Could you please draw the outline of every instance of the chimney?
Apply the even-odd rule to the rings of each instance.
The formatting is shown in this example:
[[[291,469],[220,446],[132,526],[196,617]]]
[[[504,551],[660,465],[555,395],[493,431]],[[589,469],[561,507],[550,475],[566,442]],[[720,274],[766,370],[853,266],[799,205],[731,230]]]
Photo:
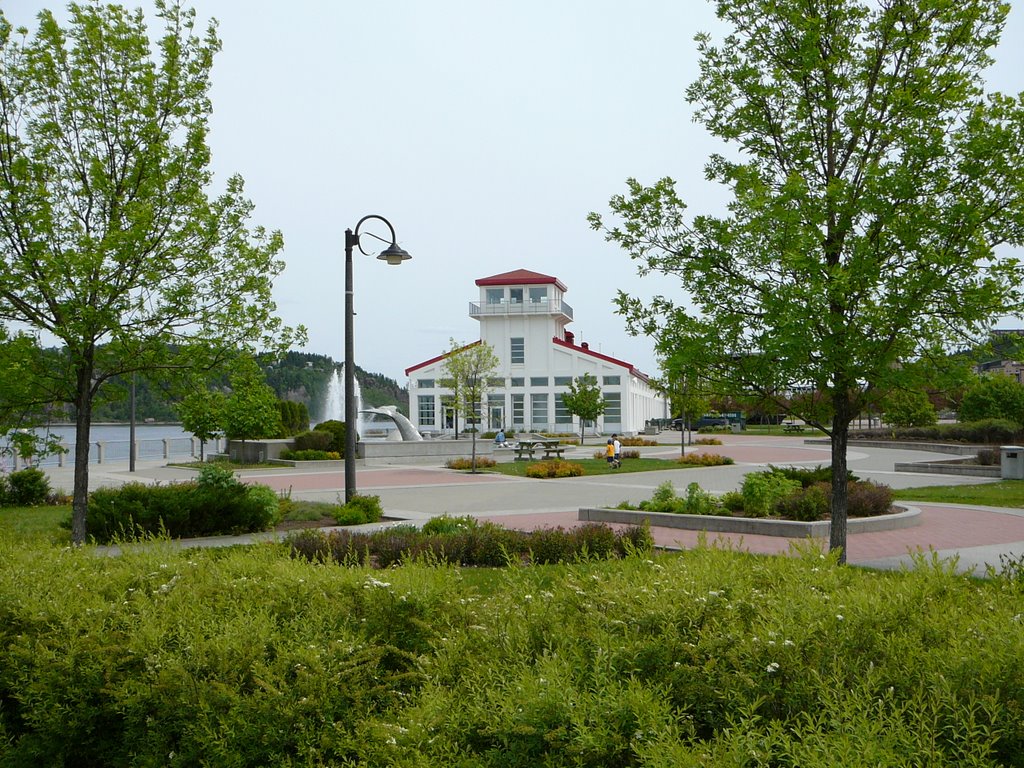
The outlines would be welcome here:
[[[589,349],[589,343],[587,342],[582,342],[580,346],[583,348],[581,349]]]
[[[574,333],[568,330],[565,330],[565,341],[570,344],[574,344]]]

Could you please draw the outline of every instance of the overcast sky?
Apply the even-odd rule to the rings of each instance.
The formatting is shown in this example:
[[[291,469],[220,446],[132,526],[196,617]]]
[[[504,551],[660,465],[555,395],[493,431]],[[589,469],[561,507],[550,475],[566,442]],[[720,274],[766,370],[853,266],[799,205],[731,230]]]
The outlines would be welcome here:
[[[307,350],[344,360],[344,231],[368,213],[388,218],[413,259],[396,268],[357,253],[355,259],[355,355],[358,366],[405,382],[404,369],[444,352],[451,338],[465,342],[479,338],[478,323],[468,316],[469,302],[479,299],[475,279],[521,268],[556,276],[567,286],[576,340],[656,375],[652,341],[629,336],[611,301],[619,288],[643,297],[677,290],[662,277],[639,278],[629,257],[588,228],[588,211],[606,212],[609,196],[622,192],[631,175],[646,184],[671,175],[693,211],[720,210],[725,194],[703,179],[703,163],[720,146],[693,122],[682,93],[697,75],[696,32],[721,33],[711,3],[698,0],[523,0],[501,3],[472,0],[194,0],[200,24],[216,17],[224,48],[214,61],[210,142],[218,181],[239,172],[256,207],[253,222],[283,231],[287,268],[274,287],[280,316],[310,329]],[[994,88],[1015,94],[1024,89],[1024,12],[1014,7],[989,79]],[[35,29],[40,8],[63,9],[66,3],[0,0],[9,21]],[[366,227],[384,237],[387,229]]]

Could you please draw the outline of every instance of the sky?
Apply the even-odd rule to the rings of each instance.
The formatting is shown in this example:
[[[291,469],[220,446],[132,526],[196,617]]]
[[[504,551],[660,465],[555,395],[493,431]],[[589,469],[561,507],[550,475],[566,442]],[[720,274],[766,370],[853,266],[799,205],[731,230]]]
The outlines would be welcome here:
[[[633,176],[646,185],[670,175],[693,212],[720,212],[727,199],[723,190],[703,179],[707,155],[724,148],[693,120],[683,92],[698,74],[695,33],[723,34],[712,3],[695,0],[522,0],[501,3],[476,0],[192,0],[201,29],[214,17],[223,46],[212,72],[210,150],[218,183],[238,172],[255,207],[252,223],[283,232],[285,270],[274,284],[278,313],[287,324],[308,327],[306,350],[344,360],[344,232],[369,213],[384,216],[395,228],[399,242],[414,258],[397,267],[354,253],[355,359],[360,368],[406,382],[405,369],[445,352],[451,343],[479,339],[479,322],[469,317],[469,304],[480,297],[475,279],[522,268],[557,277],[566,286],[576,340],[656,376],[657,364],[651,339],[631,336],[612,303],[619,289],[640,297],[680,294],[679,285],[658,274],[641,278],[627,254],[588,227],[588,212],[608,213],[607,201]],[[989,78],[992,88],[1015,94],[1024,90],[1024,10],[1013,8]],[[61,10],[66,4],[31,0],[0,0],[8,21],[34,29],[39,9]],[[386,226],[367,222],[362,231],[387,236]],[[378,241],[362,237],[368,252]]]

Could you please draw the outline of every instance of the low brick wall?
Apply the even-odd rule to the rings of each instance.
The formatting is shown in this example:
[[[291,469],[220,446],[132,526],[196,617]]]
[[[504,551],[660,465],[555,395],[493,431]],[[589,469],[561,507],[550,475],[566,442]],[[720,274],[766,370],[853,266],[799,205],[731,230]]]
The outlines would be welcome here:
[[[641,525],[646,523],[652,526],[721,533],[753,534],[797,538],[828,538],[830,533],[830,521],[803,522],[773,519],[707,515],[693,515],[599,508],[579,508],[578,517],[580,521]],[[847,522],[848,534],[852,534],[892,530],[920,525],[920,510],[915,507],[896,505],[900,512],[868,518],[850,518]]]

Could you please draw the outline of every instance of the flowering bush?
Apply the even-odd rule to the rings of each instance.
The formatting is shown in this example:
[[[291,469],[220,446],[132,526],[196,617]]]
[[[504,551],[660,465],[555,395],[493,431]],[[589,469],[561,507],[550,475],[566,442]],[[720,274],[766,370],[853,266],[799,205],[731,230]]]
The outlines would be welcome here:
[[[734,460],[730,457],[712,453],[690,453],[675,459],[675,463],[692,466],[711,466],[730,465],[734,464]]]
[[[281,452],[280,457],[282,460],[305,461],[330,460],[341,460],[341,454],[335,451],[316,450],[312,449],[300,450],[292,450],[286,449]]]
[[[445,464],[446,468],[458,470],[471,470],[474,466],[471,458],[460,458],[449,459]],[[493,458],[480,456],[476,457],[476,468],[487,468],[496,466],[497,462]]]
[[[705,437],[703,438],[699,438],[693,442],[696,445],[721,445],[723,444],[721,440],[717,438],[709,438]]]
[[[556,478],[580,476],[584,474],[583,468],[579,463],[560,460],[552,460],[539,462],[528,465],[525,470],[526,476],[534,478]]]

